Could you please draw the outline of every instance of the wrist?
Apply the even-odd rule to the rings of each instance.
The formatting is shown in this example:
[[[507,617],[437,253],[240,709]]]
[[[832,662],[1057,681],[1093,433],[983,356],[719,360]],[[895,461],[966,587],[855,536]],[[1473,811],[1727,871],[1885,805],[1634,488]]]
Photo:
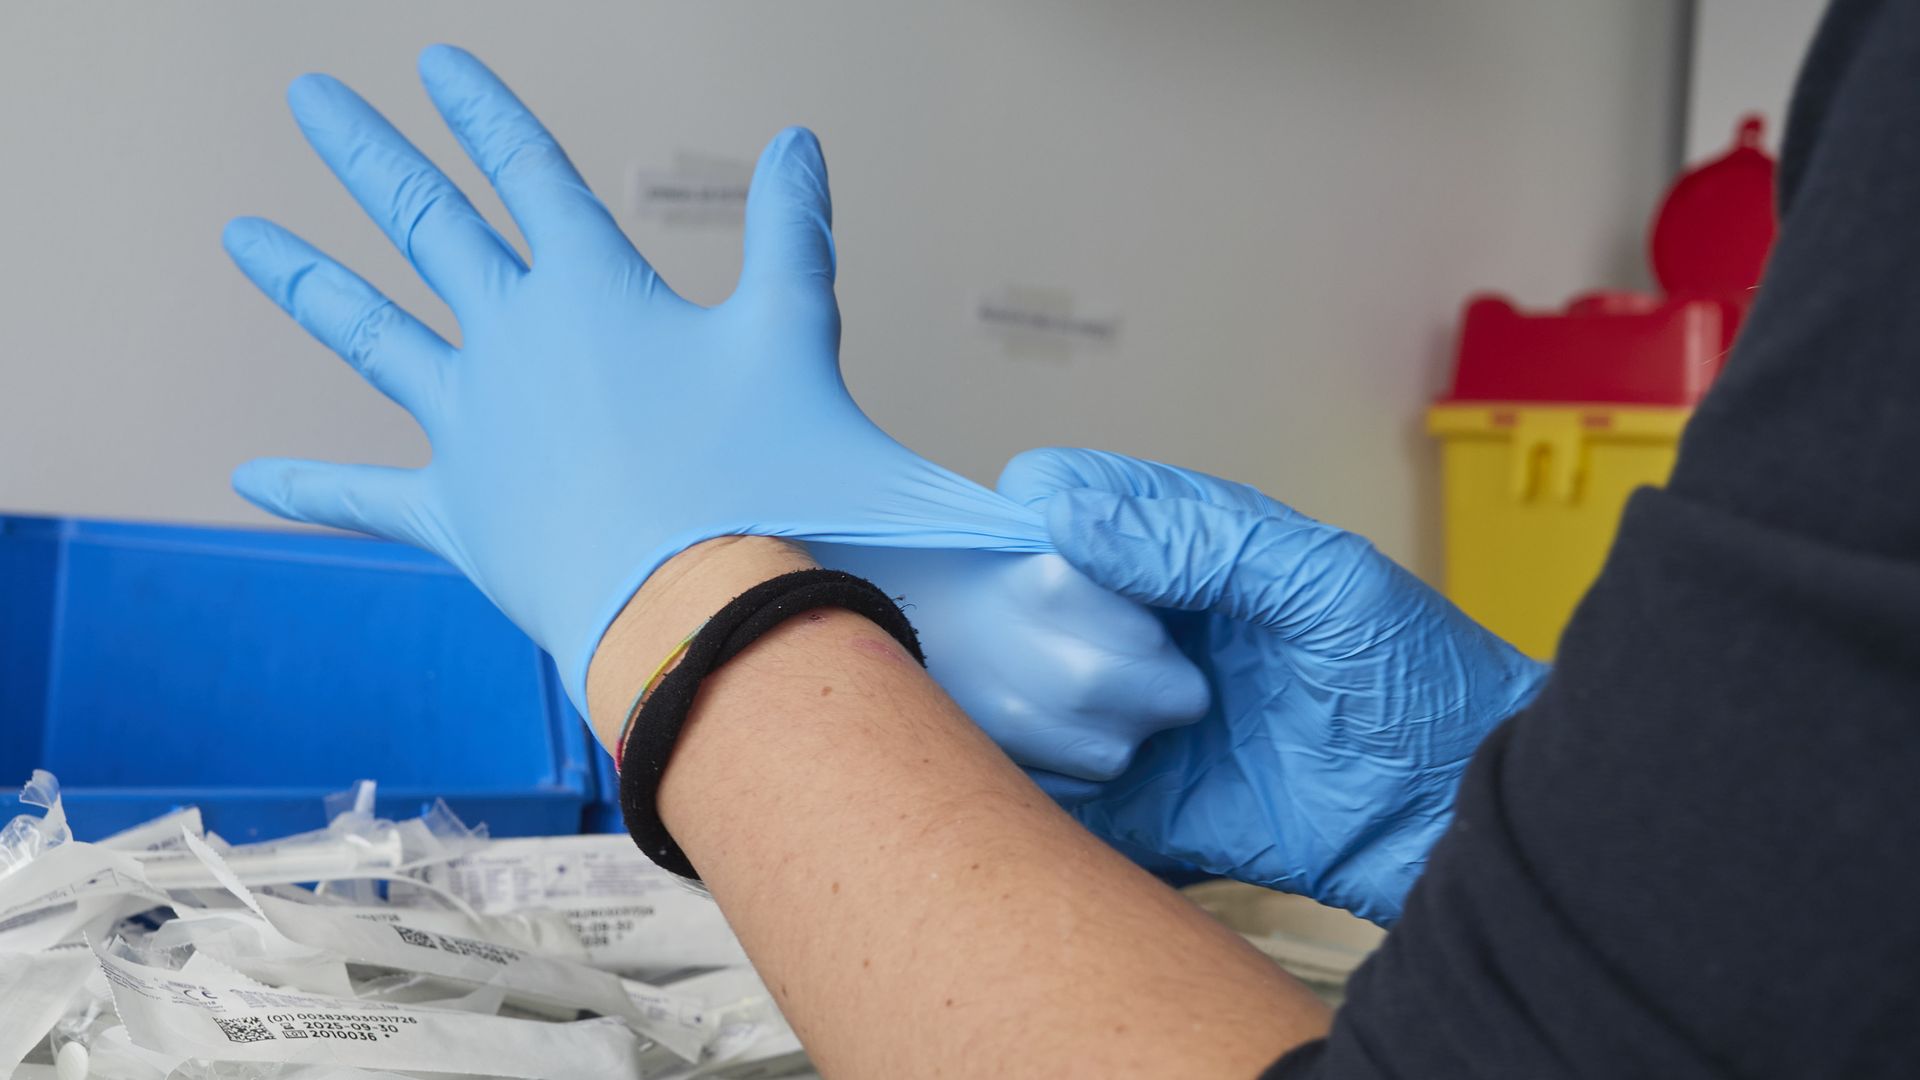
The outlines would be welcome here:
[[[660,566],[631,598],[602,637],[588,665],[587,698],[591,724],[602,745],[613,750],[628,711],[647,679],[691,632],[734,597],[763,581],[817,565],[798,543],[769,537],[739,536],[708,540],[684,550]]]

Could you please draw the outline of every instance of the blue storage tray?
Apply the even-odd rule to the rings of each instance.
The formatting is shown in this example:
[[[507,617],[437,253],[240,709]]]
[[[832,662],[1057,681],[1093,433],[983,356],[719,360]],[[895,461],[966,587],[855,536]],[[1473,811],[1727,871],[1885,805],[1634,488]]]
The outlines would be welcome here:
[[[619,804],[619,782],[610,753],[594,753],[594,796],[587,806],[581,831],[589,833],[615,833],[624,834],[628,832]]]
[[[212,829],[235,841],[274,837],[324,825],[322,797],[364,777],[377,780],[380,814],[407,818],[440,796],[468,823],[485,822],[494,835],[575,834],[596,792],[586,730],[566,699],[551,661],[459,574],[431,555],[398,545],[343,536],[0,516],[0,787],[22,782],[36,766],[57,774],[78,836],[95,839],[183,804],[199,805]]]

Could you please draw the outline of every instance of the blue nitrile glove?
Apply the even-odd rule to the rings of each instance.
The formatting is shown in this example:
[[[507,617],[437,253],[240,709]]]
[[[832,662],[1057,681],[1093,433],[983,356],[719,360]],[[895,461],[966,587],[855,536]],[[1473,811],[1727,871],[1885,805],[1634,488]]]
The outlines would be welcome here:
[[[1138,602],[1174,611],[1167,616],[1176,638],[1213,683],[1213,706],[1206,719],[1148,739],[1126,773],[1075,812],[1096,833],[1178,859],[1204,870],[1308,896],[1385,925],[1395,921],[1431,847],[1449,823],[1456,787],[1471,754],[1492,728],[1532,699],[1549,670],[1489,632],[1358,536],[1307,518],[1246,486],[1171,467],[1092,450],[1042,449],[1015,457],[999,482],[1003,493],[1044,510],[1057,551],[1092,580]]]
[[[679,298],[636,251],[545,130],[490,71],[462,50],[436,45],[419,60],[427,92],[482,173],[490,178],[530,247],[531,269],[435,167],[351,90],[327,76],[303,76],[288,92],[293,112],[315,150],[459,318],[463,341],[457,350],[356,276],[280,227],[252,218],[230,223],[224,240],[237,265],[273,300],[414,416],[432,442],[432,463],[417,470],[276,460],[251,461],[233,474],[236,491],[274,514],[414,543],[449,560],[556,659],[574,704],[584,712],[586,668],[602,632],[657,565],[695,542],[724,535],[761,534],[896,546],[1047,550],[1038,515],[915,455],[876,427],[850,399],[837,368],[839,329],[826,171],[815,137],[800,128],[780,133],[761,155],[746,207],[744,264],[736,291],[722,306],[706,309]]]
[[[1196,721],[1207,711],[1208,691],[1203,674],[1182,654],[1154,613],[1093,583],[1058,556],[958,550],[920,550],[811,544],[812,553],[823,565],[862,575],[903,601],[927,654],[929,671],[970,717],[1059,802],[1070,803],[1090,797],[1125,769],[1143,740],[1156,731]]]

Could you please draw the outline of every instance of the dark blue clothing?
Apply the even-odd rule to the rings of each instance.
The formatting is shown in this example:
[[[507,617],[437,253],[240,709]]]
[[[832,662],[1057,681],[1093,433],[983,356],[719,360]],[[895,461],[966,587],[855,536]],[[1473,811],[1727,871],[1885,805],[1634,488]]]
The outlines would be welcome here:
[[[1670,485],[1634,495],[1605,568],[1564,634],[1555,671],[1541,698],[1486,741],[1461,787],[1457,817],[1410,896],[1404,919],[1355,978],[1329,1038],[1294,1051],[1268,1072],[1271,1079],[1838,1077],[1920,1077],[1920,1],[1841,0],[1830,10],[1800,76],[1781,165],[1781,230],[1759,296],[1720,381],[1690,422]]]

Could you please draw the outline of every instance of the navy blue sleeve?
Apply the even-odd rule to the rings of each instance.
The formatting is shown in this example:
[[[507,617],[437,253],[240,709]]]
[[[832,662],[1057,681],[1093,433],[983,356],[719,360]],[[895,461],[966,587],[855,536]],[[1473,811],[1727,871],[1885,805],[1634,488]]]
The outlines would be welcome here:
[[[1474,1077],[1865,1078],[1920,1076],[1920,859],[1920,241],[1920,2],[1840,2],[1829,12],[1800,78],[1782,162],[1782,226],[1761,292],[1723,377],[1690,423],[1670,485],[1634,495],[1605,568],[1564,634],[1555,673],[1540,699],[1487,740],[1462,784],[1457,816],[1382,949],[1357,973],[1328,1038],[1289,1054],[1267,1074],[1275,1080]]]

